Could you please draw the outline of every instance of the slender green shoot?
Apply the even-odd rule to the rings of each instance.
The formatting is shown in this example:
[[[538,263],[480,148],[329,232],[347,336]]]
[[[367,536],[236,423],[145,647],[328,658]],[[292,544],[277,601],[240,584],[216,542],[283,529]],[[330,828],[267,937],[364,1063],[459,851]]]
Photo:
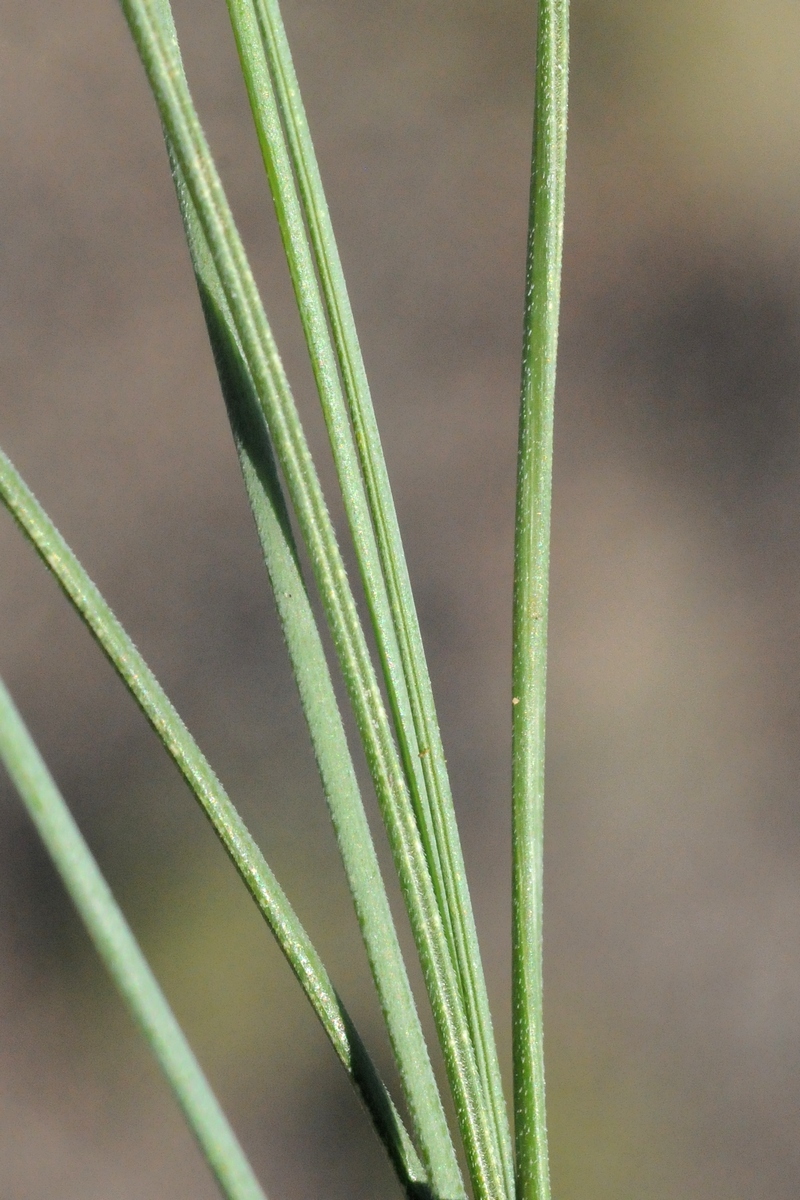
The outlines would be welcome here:
[[[280,88],[274,89],[262,32],[265,25],[251,0],[227,0],[243,72],[275,206],[277,218],[317,386],[375,635],[412,800],[424,792],[424,780],[397,639],[357,449],[340,380],[339,368],[295,176],[282,120]]]
[[[389,480],[354,319],[311,136],[277,0],[228,0],[228,6],[297,300],[328,429],[388,691],[397,738],[452,957],[459,978],[481,1078],[493,1114],[497,1151],[503,1164],[507,1196],[513,1195],[513,1164],[509,1126],[477,938],[434,699]]]
[[[563,229],[568,79],[568,0],[540,0],[538,12],[536,93],[524,331],[515,546],[512,713],[513,761],[513,1048],[518,1200],[548,1200],[550,1193],[545,1108],[542,1014],[542,849],[544,782],[546,665],[553,422]]]
[[[513,1047],[516,1156],[514,1151],[445,756],[405,557],[354,319],[278,0],[226,0],[329,436],[377,647],[382,679],[376,672],[317,473],[268,321],[185,78],[169,0],[120,0],[157,103],[211,344],[247,490],[329,807],[416,1137],[415,1147],[301,923],[225,791],[132,642],[9,460],[0,451],[0,496],[80,614],[185,778],[271,929],[367,1109],[409,1200],[466,1200],[465,1188],[392,919],[324,649],[303,576],[279,472],[310,561],[381,809],[428,991],[466,1155],[475,1200],[549,1200],[542,1024],[542,859],[548,587],[553,423],[564,206],[569,0],[538,0],[537,69],[520,411],[513,620]],[[0,758],[5,764],[107,966],[159,1060],[226,1197],[232,1200],[264,1200],[263,1193],[63,799],[0,679]]]
[[[172,158],[176,189],[215,360],[254,517],[353,900],[405,1094],[433,1193],[442,1197],[464,1197],[464,1188],[397,936],[321,640],[304,581],[264,418],[232,327],[229,310],[201,228],[178,167]]]
[[[104,963],[156,1057],[227,1200],[265,1200],[265,1196],[240,1145],[116,901],[5,686],[0,679],[0,758],[14,783]]]
[[[361,1098],[408,1194],[414,1197],[426,1183],[426,1176],[405,1128],[310,939],[222,785],[142,657],[88,575],[8,458],[0,451],[0,498],[53,574],[126,685],[199,802],[274,935]]]
[[[454,969],[424,851],[377,680],[319,482],[249,265],[182,73],[172,36],[159,19],[159,0],[122,0],[122,5],[157,102],[161,116],[209,246],[247,365],[266,417],[269,430],[311,560],[378,795],[426,981],[477,1197],[495,1200],[505,1192],[502,1164],[498,1159],[492,1112],[487,1107],[459,981]]]
[[[227,302],[203,232],[180,169],[167,140],[185,230],[236,446],[306,717],[361,930],[420,1149],[434,1191],[444,1197],[463,1197],[464,1187],[386,895],[323,648],[302,575],[264,418],[236,336]],[[307,330],[314,360],[323,379],[332,373],[311,330]],[[179,58],[180,53],[169,4],[162,1],[161,16]],[[297,230],[287,241],[287,253],[299,239]]]

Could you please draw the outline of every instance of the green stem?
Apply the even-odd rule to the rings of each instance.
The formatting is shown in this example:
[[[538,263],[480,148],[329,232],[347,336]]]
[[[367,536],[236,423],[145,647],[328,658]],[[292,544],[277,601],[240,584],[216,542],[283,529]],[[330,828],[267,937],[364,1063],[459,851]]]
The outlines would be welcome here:
[[[477,1197],[494,1200],[506,1193],[494,1135],[492,1114],[487,1108],[459,980],[453,964],[405,778],[335,534],[278,352],[235,224],[182,73],[180,59],[158,16],[159,0],[122,0],[122,6],[211,251],[249,370],[259,398],[311,560],[380,803],[433,1010]]]
[[[539,0],[536,88],[519,443],[514,582],[512,720],[513,742],[513,1046],[518,1200],[548,1200],[550,1193],[546,1127],[542,1019],[542,853],[544,781],[546,665],[553,421],[563,229],[568,73],[568,0]]]
[[[502,1160],[507,1194],[513,1194],[513,1166],[509,1126],[473,914],[434,699],[389,480],[354,319],[311,136],[277,0],[227,0],[302,321],[309,348],[387,684],[395,728],[442,919],[462,991],[483,1088],[493,1116],[498,1157]]]
[[[53,574],[126,685],[199,802],[274,935],[363,1102],[406,1190],[413,1195],[426,1177],[407,1132],[310,939],[222,785],[150,669],[80,563],[9,460],[0,451],[0,498]]]
[[[389,606],[389,617],[399,649],[399,683],[389,674],[390,691],[394,682],[395,726],[407,760],[406,770],[415,797],[419,824],[429,858],[441,913],[450,934],[453,957],[460,979],[483,1085],[493,1111],[498,1149],[505,1173],[508,1195],[513,1194],[513,1172],[509,1129],[484,977],[441,736],[421,634],[386,465],[352,309],[307,120],[277,0],[254,0],[273,75],[278,104],[286,129],[289,148],[331,325],[370,515]],[[383,655],[394,666],[391,644]],[[410,706],[411,723],[405,715]]]
[[[345,870],[402,1083],[434,1194],[455,1199],[465,1194],[379,866],[322,643],[304,581],[264,418],[246,365],[232,329],[230,313],[199,222],[175,158],[170,154],[180,207],[217,369],[249,498]]]
[[[156,1057],[227,1200],[266,1200],[240,1145],[194,1055],[135,938],[4,685],[0,679],[0,755],[102,959]]]

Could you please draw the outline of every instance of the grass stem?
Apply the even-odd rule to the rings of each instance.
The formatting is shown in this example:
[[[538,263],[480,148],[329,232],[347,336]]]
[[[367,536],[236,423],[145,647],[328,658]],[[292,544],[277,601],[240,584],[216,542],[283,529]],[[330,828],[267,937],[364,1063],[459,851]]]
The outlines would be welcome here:
[[[88,575],[8,458],[0,451],[0,498],[53,574],[133,696],[199,802],[274,935],[365,1106],[407,1192],[414,1196],[427,1178],[409,1136],[308,935],[222,785],[137,649]]]
[[[478,1068],[494,1121],[497,1154],[502,1162],[508,1196],[513,1194],[513,1162],[509,1127],[485,982],[438,719],[393,498],[358,335],[325,194],[278,0],[227,0],[286,251],[341,479],[357,479],[349,519],[376,635],[406,776],[453,960],[460,982]]]
[[[518,1200],[548,1200],[550,1194],[545,1107],[542,1019],[542,846],[544,785],[546,667],[553,425],[563,229],[568,73],[568,0],[540,0],[538,11],[536,87],[524,330],[522,385],[519,435],[513,626],[512,756],[513,790],[513,1046]]]
[[[186,233],[216,365],[250,502],[345,870],[403,1088],[433,1193],[456,1200],[464,1195],[463,1184],[405,966],[321,640],[303,577],[264,417],[232,326],[228,307],[180,169],[172,157],[173,171]]]
[[[227,1200],[266,1200],[246,1157],[112,893],[28,731],[5,686],[0,679],[0,756],[104,963],[156,1057]]]
[[[315,574],[383,814],[430,997],[475,1191],[479,1200],[494,1200],[505,1195],[505,1178],[499,1157],[492,1108],[487,1104],[460,983],[453,961],[401,764],[334,531],[278,352],[236,227],[187,86],[173,39],[159,17],[160,0],[122,0],[122,5],[157,102],[160,113],[207,240],[250,374],[255,386]]]

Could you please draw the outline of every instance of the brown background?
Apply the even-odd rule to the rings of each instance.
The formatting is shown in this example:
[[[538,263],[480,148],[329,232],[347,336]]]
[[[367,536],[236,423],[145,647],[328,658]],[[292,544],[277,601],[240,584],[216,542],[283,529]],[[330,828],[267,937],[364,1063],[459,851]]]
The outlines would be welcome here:
[[[546,1012],[554,1191],[557,1200],[794,1200],[800,1188],[800,820],[798,816],[800,229],[800,10],[788,0],[576,0],[562,348],[556,438],[546,900]],[[6,0],[0,15],[1,440],[122,617],[246,814],[380,1058],[384,1052],[344,888],[223,415],[152,104],[118,8],[111,0]],[[287,0],[286,14],[363,339],[441,708],[504,1059],[508,1056],[509,625],[514,451],[530,129],[533,4]],[[397,1195],[364,1119],[289,975],[201,818],[121,687],[8,519],[0,520],[0,665],[274,1199]],[[216,1191],[165,1089],[93,955],[14,795],[0,791],[0,1194],[7,1200],[203,1199]],[[191,78],[316,446],[325,449],[221,0],[181,1],[176,9]]]

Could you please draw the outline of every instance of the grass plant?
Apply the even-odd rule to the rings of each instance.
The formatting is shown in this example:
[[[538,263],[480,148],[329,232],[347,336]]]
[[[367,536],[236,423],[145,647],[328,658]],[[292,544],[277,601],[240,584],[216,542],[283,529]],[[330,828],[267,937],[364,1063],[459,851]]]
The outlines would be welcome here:
[[[307,934],[228,795],[131,640],[10,461],[0,454],[0,496],[118,672],[194,794],[284,953],[367,1110],[407,1196],[459,1200],[545,1200],[549,1197],[542,1032],[542,831],[550,493],[566,142],[568,0],[540,0],[519,441],[513,633],[513,1071],[515,1144],[506,1104],[449,778],[420,629],[355,323],[277,0],[228,0],[229,14],[333,455],[377,654],[372,655],[313,458],[256,284],[189,91],[168,0],[120,0],[156,101],[199,294],[242,472],[403,1093],[399,1106],[391,1099]],[[263,1195],[137,945],[7,692],[0,684],[0,753],[101,955],[153,1049],[226,1196],[240,1200]],[[396,932],[312,601],[312,582],[321,603],[386,830],[417,950],[456,1117],[457,1139],[449,1129],[441,1081],[436,1079]],[[293,522],[311,565],[313,581],[303,578]]]

